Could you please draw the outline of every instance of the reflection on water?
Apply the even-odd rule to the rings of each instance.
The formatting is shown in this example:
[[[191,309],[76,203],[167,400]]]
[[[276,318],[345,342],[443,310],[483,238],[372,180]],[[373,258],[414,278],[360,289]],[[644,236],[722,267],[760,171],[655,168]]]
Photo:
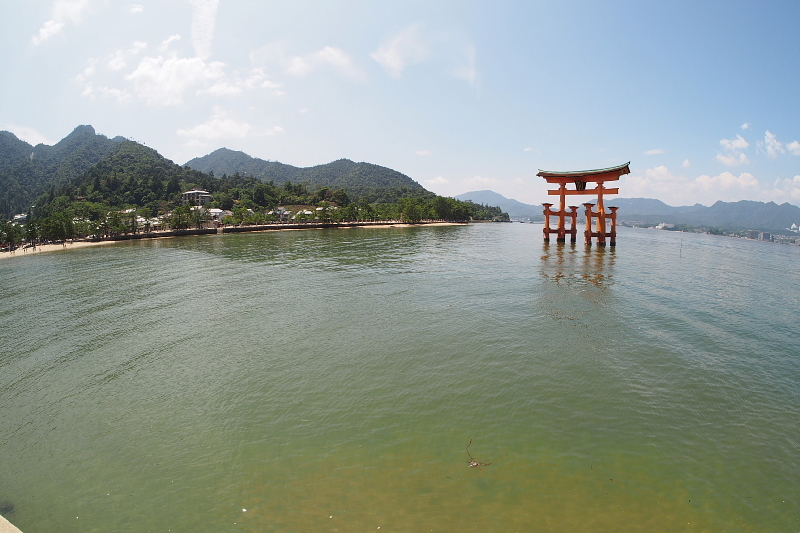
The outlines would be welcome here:
[[[544,316],[568,327],[578,327],[586,329],[587,334],[600,336],[605,335],[616,319],[613,290],[616,255],[615,247],[592,247],[574,243],[543,243],[538,270],[545,283],[538,289],[538,305]],[[557,335],[572,335],[568,331]]]
[[[557,283],[564,282],[586,282],[598,287],[611,285],[613,281],[614,266],[616,258],[616,247],[594,247],[570,243],[554,243],[544,242],[542,250],[540,269],[543,278]]]

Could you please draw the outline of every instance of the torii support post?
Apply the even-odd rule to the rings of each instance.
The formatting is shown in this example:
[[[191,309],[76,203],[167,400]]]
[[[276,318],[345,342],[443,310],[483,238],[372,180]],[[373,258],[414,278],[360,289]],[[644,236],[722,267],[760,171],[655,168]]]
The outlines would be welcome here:
[[[570,238],[571,244],[576,242],[577,229],[576,225],[577,219],[577,212],[578,206],[569,206],[570,212],[569,216],[570,216],[571,223],[569,232],[571,237]]]
[[[551,233],[550,222],[550,218],[551,214],[553,214],[550,208],[553,204],[551,203],[543,203],[545,220],[545,223],[543,231],[544,235],[544,242],[550,242],[549,234]]]
[[[629,173],[629,163],[615,167],[594,170],[561,172],[539,170],[537,175],[544,178],[549,183],[558,184],[559,188],[555,190],[548,190],[548,195],[558,195],[560,199],[558,211],[553,211],[550,203],[543,203],[545,218],[545,226],[544,230],[545,242],[549,242],[550,233],[557,233],[557,242],[565,242],[567,232],[571,237],[571,241],[575,243],[577,231],[576,227],[577,207],[569,206],[571,212],[567,213],[566,196],[577,195],[597,195],[597,211],[592,210],[595,204],[586,204],[587,227],[585,233],[586,244],[591,245],[591,238],[596,237],[598,246],[606,246],[606,237],[610,237],[610,244],[615,247],[616,241],[616,208],[611,208],[611,214],[606,214],[603,199],[603,194],[619,194],[619,188],[604,188],[605,181],[616,181],[623,175]],[[557,228],[550,228],[550,215],[558,216]],[[565,219],[568,215],[571,220],[570,230],[566,229]],[[611,219],[611,232],[606,230],[606,218]],[[587,183],[593,183],[597,186],[592,189],[586,189]],[[592,231],[592,220],[596,218],[596,231]],[[574,184],[576,189],[568,189],[567,184]]]
[[[596,205],[592,203],[584,203],[585,210],[586,224],[586,228],[584,232],[585,240],[585,245],[591,246],[592,242],[592,230],[591,232],[593,215],[594,215],[592,208]]]
[[[616,243],[616,212],[618,209],[618,207],[608,207],[611,212],[607,217],[611,220],[611,230],[608,234],[610,238],[610,245],[615,247]]]

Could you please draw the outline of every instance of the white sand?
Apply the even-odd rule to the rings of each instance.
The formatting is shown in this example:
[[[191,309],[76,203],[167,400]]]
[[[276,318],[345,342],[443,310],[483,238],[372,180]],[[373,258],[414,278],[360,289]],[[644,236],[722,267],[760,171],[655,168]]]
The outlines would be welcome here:
[[[53,252],[102,245],[112,244],[119,241],[102,241],[96,242],[76,241],[74,242],[68,242],[65,244],[53,244],[39,245],[34,248],[19,248],[12,252],[0,252],[0,259],[11,257],[20,257],[47,252]]]
[[[21,531],[9,522],[0,514],[0,533],[22,533]]]

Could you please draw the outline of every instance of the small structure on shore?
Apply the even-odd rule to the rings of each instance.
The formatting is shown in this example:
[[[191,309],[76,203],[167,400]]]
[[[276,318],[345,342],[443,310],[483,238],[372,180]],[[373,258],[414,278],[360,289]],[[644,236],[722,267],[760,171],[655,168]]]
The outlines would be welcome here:
[[[612,247],[616,245],[616,215],[617,207],[609,207],[610,213],[606,213],[603,198],[603,194],[618,194],[619,188],[604,188],[605,181],[617,181],[621,175],[630,173],[629,162],[619,166],[603,169],[561,172],[540,170],[537,175],[544,178],[547,182],[560,185],[557,190],[548,190],[548,195],[557,195],[561,198],[558,211],[551,210],[553,203],[543,203],[545,220],[544,233],[544,241],[549,243],[551,234],[556,234],[556,242],[566,242],[566,235],[569,234],[571,242],[576,242],[577,230],[577,206],[569,206],[569,213],[566,204],[566,196],[579,195],[597,195],[597,203],[584,203],[586,220],[585,244],[591,245],[593,236],[599,246],[605,246],[607,236]],[[557,217],[557,228],[551,228],[550,222],[551,215]],[[594,183],[596,188],[586,189],[587,183]],[[570,228],[566,227],[566,217],[570,218]],[[575,189],[567,188],[567,185],[574,185]],[[606,222],[610,221],[610,229]]]

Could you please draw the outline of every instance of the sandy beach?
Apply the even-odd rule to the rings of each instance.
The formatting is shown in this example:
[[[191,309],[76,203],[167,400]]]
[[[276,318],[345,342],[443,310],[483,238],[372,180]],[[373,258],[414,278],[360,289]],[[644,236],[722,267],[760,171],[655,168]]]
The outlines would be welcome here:
[[[21,257],[43,253],[61,251],[96,246],[113,244],[119,241],[100,241],[96,242],[80,241],[75,241],[62,244],[51,244],[39,245],[34,248],[19,248],[12,252],[4,251],[0,253],[0,259],[15,257]]]
[[[0,517],[0,533],[21,533],[21,531],[12,524],[5,519],[1,514]]]
[[[89,247],[114,244],[120,242],[129,242],[125,240],[108,240],[95,242],[83,241],[78,241],[68,242],[64,244],[53,244],[37,245],[36,247],[20,248],[12,252],[4,251],[0,253],[0,259],[16,257],[23,257],[43,253],[59,252],[63,251]],[[462,225],[466,223],[454,222],[428,222],[430,223],[412,224],[401,223],[379,224],[373,224],[369,223],[359,224],[353,224],[351,223],[343,224],[337,229],[370,228],[385,228],[389,227],[398,228],[411,227],[423,225],[428,226],[441,226]],[[266,230],[262,229],[252,231],[279,231],[313,229],[300,226],[290,226]],[[178,238],[176,237],[167,237],[162,236],[152,238]]]

